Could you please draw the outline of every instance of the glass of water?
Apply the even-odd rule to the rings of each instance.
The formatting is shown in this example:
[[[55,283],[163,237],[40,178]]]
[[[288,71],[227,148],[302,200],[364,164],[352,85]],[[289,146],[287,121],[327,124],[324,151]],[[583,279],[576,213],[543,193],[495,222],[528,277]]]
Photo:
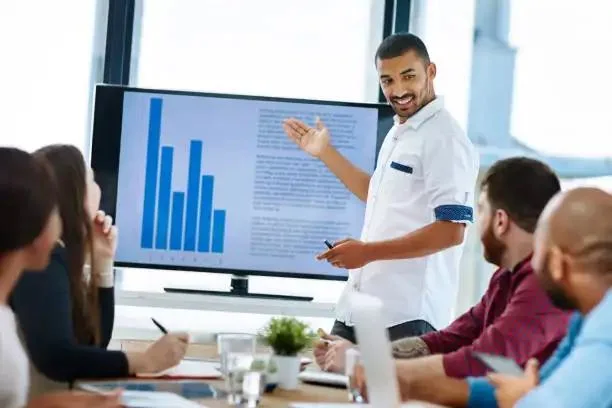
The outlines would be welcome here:
[[[270,354],[255,354],[248,372],[245,373],[242,384],[242,403],[247,408],[253,408],[258,405],[261,397],[265,391],[268,379],[268,372],[270,369]]]
[[[245,373],[249,371],[255,355],[256,341],[255,336],[251,334],[219,334],[217,340],[220,359],[220,369],[226,380],[226,387],[228,395],[228,402],[232,405],[240,404],[242,400],[242,385]]]
[[[226,367],[227,371],[225,375],[226,383],[226,390],[228,394],[228,402],[234,405],[238,405],[242,404],[244,397],[243,393],[244,393],[243,385],[246,377],[247,378],[255,356],[252,353],[228,352],[226,359]]]
[[[349,401],[356,403],[364,403],[365,401],[363,397],[358,383],[357,382],[357,369],[361,364],[361,356],[359,351],[355,348],[348,348],[345,353],[345,374],[348,380],[347,383]]]
[[[217,340],[218,352],[220,359],[220,369],[223,374],[227,374],[227,357],[228,353],[237,353],[254,354],[256,347],[256,340],[255,335],[249,334],[244,334],[224,333],[218,335]]]

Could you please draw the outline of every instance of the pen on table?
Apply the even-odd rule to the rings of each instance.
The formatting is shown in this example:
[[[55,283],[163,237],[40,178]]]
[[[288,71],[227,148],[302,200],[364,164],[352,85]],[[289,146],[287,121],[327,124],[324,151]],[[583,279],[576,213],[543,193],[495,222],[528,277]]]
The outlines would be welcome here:
[[[163,325],[161,325],[158,321],[153,318],[151,318],[152,322],[159,328],[162,333],[167,334],[168,332]]]
[[[333,249],[334,246],[327,240],[324,240],[325,245],[330,249]]]

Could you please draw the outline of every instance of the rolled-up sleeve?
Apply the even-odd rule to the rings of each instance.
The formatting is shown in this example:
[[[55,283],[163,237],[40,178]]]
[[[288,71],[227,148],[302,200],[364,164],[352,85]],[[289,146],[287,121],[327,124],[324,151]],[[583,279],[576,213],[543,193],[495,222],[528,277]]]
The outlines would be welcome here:
[[[457,135],[453,135],[450,131],[446,133],[442,132],[428,135],[424,143],[423,159],[424,169],[424,181],[430,207],[434,214],[436,220],[449,221],[463,223],[471,223],[473,219],[474,192],[479,163],[477,153],[467,138]]]

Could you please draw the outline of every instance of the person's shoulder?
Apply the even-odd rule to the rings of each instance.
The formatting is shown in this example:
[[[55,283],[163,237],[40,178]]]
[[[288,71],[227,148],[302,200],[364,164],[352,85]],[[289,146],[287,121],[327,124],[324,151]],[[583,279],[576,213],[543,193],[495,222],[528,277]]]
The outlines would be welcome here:
[[[44,276],[45,273],[62,272],[67,268],[66,259],[66,249],[62,245],[58,244],[52,251],[50,255],[49,262],[46,268],[42,271],[25,271],[23,275],[22,274],[22,279],[35,278]]]
[[[62,243],[58,243],[52,251],[51,254],[51,259],[54,260],[65,260],[66,255],[66,251],[67,252],[65,247]]]
[[[442,107],[438,112],[436,112],[430,120],[424,122],[421,126],[419,130],[424,139],[425,143],[432,143],[437,145],[441,143],[453,143],[457,146],[465,147],[471,151],[475,151],[475,147],[462,127],[449,111]]]
[[[516,293],[521,290],[528,290],[532,292],[546,300],[549,300],[539,281],[531,265],[531,262],[527,262],[512,272],[511,286],[513,292]]]
[[[513,271],[511,271],[505,268],[498,268],[490,278],[488,292],[497,292],[501,289],[503,292],[508,293],[512,296],[516,295],[520,291],[525,290],[529,290],[532,288],[538,289],[540,286],[531,266],[523,266],[525,267],[520,267]],[[510,278],[504,278],[505,275],[510,275]],[[543,296],[546,294],[541,290]]]
[[[10,329],[14,330],[15,326],[15,318],[14,313],[12,309],[6,305],[0,305],[0,332],[5,332]]]
[[[500,280],[503,275],[508,272],[506,269],[498,267],[493,273],[489,281],[489,286],[494,286],[499,283]]]
[[[534,271],[529,258],[528,258],[511,271],[511,284],[512,292],[516,293],[519,291],[524,290],[535,291],[537,296],[538,295],[545,299],[548,299],[546,294],[542,288],[540,283]]]
[[[612,290],[608,290],[607,294],[597,306],[584,318],[581,332],[579,338],[581,342],[590,342],[605,343],[612,348]]]
[[[443,129],[449,130],[446,132],[453,135],[462,137],[466,137],[466,132],[455,117],[445,107],[441,107],[432,117],[431,120],[424,123],[424,125],[428,125],[432,128]]]
[[[548,316],[545,321],[563,329],[563,335],[571,316],[571,312],[558,308],[551,302],[550,298],[542,286],[529,261],[525,264],[513,272],[510,294],[510,299],[520,299],[521,307],[526,307],[529,313]]]

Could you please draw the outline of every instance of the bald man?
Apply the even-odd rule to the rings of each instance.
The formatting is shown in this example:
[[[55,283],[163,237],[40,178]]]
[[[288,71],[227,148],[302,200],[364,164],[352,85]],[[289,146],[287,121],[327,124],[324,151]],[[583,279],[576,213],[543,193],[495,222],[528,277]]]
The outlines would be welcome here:
[[[415,399],[453,406],[519,408],[543,407],[584,408],[612,407],[612,195],[595,188],[579,188],[555,196],[548,204],[539,219],[535,235],[532,263],[536,274],[554,305],[560,308],[575,311],[570,322],[567,335],[540,371],[533,360],[528,363],[523,378],[493,375],[488,378],[470,378],[466,381],[444,377],[415,378],[401,387],[403,399]]]
[[[604,408],[612,407],[612,195],[595,188],[580,188],[556,196],[542,214],[536,233],[533,262],[534,270],[552,301],[558,308],[577,310],[570,323],[567,335],[555,353],[539,372],[536,363],[529,364],[522,379],[492,374],[491,381],[497,389],[495,393],[498,405],[503,408],[515,406],[521,408],[546,406]]]

